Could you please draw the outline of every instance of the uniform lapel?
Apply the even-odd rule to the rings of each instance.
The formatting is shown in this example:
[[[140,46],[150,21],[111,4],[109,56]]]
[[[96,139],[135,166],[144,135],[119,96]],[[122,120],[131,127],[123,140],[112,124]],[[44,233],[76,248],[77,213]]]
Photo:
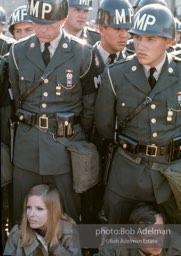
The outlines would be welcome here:
[[[102,73],[105,67],[104,61],[103,60],[98,49],[98,47],[100,43],[101,42],[97,42],[94,47],[95,56],[96,60],[95,58],[96,66],[100,69],[100,73]]]
[[[153,89],[153,93],[156,94],[163,90],[164,90],[169,87],[173,85],[174,83],[178,81],[178,77],[177,79],[175,72],[176,64],[172,59],[172,58],[168,56],[168,58],[166,58],[166,60],[164,64],[159,78],[154,88]]]
[[[53,70],[58,66],[63,64],[64,63],[68,60],[72,58],[73,54],[71,50],[72,46],[72,42],[70,38],[63,32],[62,35],[62,37],[52,58],[49,63],[47,67],[48,70],[49,68]]]
[[[146,94],[148,94],[150,90],[150,86],[147,79],[143,69],[143,66],[139,64],[137,58],[133,57],[133,58],[129,63],[129,68],[125,75],[128,81],[133,85],[139,90]]]
[[[42,56],[40,49],[40,44],[38,39],[36,36],[32,37],[29,43],[29,47],[28,47],[26,55],[27,57],[32,63],[43,71],[47,70],[53,70],[58,66],[62,64],[72,57],[73,55],[72,51],[71,53],[72,44],[70,38],[67,37],[63,31],[62,36],[62,37],[54,54],[48,65],[45,70],[45,65],[43,61]]]
[[[32,38],[31,36],[28,47],[26,54],[26,57],[36,66],[42,70],[46,69],[45,68],[45,65],[43,61],[41,52],[40,48],[40,44],[38,38],[35,36],[33,36]]]
[[[147,79],[144,72],[142,65],[141,66],[136,58],[133,58],[130,62],[130,67],[128,71],[125,75],[130,82],[141,91],[148,95],[151,89]],[[164,90],[169,87],[173,85],[172,84],[178,81],[178,79],[175,75],[175,73],[176,63],[170,58],[172,57],[168,57],[166,60],[161,72],[160,77],[157,82],[155,86],[152,91],[154,95],[155,94],[156,94],[163,90]]]

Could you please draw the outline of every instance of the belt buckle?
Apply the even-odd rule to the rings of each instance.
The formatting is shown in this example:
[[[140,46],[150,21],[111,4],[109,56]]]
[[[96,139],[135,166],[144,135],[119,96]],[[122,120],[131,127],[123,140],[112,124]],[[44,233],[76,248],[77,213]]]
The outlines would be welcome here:
[[[156,157],[157,155],[158,147],[154,144],[150,144],[152,145],[147,145],[146,148],[146,155],[152,157]],[[155,149],[154,154],[149,154],[149,151],[150,149],[154,149],[154,151]]]
[[[45,115],[43,115],[39,117],[39,128],[46,129],[48,129],[48,117]]]

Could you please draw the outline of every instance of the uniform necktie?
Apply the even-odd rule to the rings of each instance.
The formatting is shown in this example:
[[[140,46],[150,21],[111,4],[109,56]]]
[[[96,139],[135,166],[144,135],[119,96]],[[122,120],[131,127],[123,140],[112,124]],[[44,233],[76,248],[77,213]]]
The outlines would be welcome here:
[[[156,80],[154,76],[153,75],[156,70],[156,68],[154,67],[152,68],[150,68],[150,74],[148,80],[148,81],[150,85],[151,89],[155,86],[156,82]]]
[[[49,42],[48,42],[44,44],[44,51],[42,53],[42,57],[46,66],[47,66],[50,60],[50,52],[48,48],[50,44]]]
[[[109,64],[115,63],[114,62],[117,56],[116,54],[110,54],[109,57],[110,61]]]

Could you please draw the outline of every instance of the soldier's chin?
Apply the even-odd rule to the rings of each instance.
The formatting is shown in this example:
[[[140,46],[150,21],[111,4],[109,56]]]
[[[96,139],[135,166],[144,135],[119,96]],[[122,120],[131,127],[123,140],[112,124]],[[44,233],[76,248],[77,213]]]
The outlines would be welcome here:
[[[43,43],[50,42],[51,41],[50,38],[48,38],[42,37],[38,35],[39,40]]]
[[[138,58],[139,63],[142,65],[148,65],[149,67],[150,62],[147,60],[143,58]]]

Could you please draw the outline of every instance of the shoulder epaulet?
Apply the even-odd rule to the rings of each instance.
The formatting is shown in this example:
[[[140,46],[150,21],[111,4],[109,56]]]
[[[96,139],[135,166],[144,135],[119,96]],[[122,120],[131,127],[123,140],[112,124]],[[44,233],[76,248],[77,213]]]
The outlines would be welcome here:
[[[126,47],[126,51],[131,54],[134,54],[135,52],[134,44],[133,39],[129,39],[127,42]]]
[[[83,39],[80,38],[72,35],[69,35],[69,36],[71,40],[81,44],[85,44],[83,40]]]
[[[173,60],[181,62],[181,58],[176,56],[173,56]]]
[[[34,34],[32,35],[30,35],[26,37],[22,38],[15,42],[15,44],[18,44],[26,41],[30,38],[34,36]]]
[[[132,59],[136,56],[136,53],[132,54],[134,55],[130,55],[126,57],[127,62],[128,61]]]
[[[86,42],[85,44],[85,40],[72,35],[69,36],[71,40],[84,46],[88,46],[87,47],[92,49],[93,48],[92,45],[91,45]]]
[[[178,58],[180,59],[181,58],[177,56],[180,55],[181,55],[181,49],[179,50],[175,51],[177,50],[167,53],[173,57],[173,59]]]
[[[132,38],[127,41],[127,45],[133,44],[134,42],[134,40]]]
[[[0,39],[4,41],[8,44],[12,44],[16,42],[17,41],[13,38],[6,36],[2,34],[0,34]]]
[[[100,34],[98,30],[95,29],[90,27],[86,27],[86,29],[90,32],[98,34]]]
[[[128,47],[126,47],[126,49],[127,53],[132,55],[133,54],[135,53],[135,50],[131,49]]]
[[[109,65],[109,67],[111,67],[121,64],[125,63],[131,60],[135,55],[136,54],[133,54],[128,56],[124,59],[122,59],[115,62]]]
[[[176,49],[181,49],[181,43],[177,43],[176,45]]]
[[[16,45],[20,44],[25,41],[27,41],[23,39],[25,38],[21,39],[15,42],[14,45]]]

